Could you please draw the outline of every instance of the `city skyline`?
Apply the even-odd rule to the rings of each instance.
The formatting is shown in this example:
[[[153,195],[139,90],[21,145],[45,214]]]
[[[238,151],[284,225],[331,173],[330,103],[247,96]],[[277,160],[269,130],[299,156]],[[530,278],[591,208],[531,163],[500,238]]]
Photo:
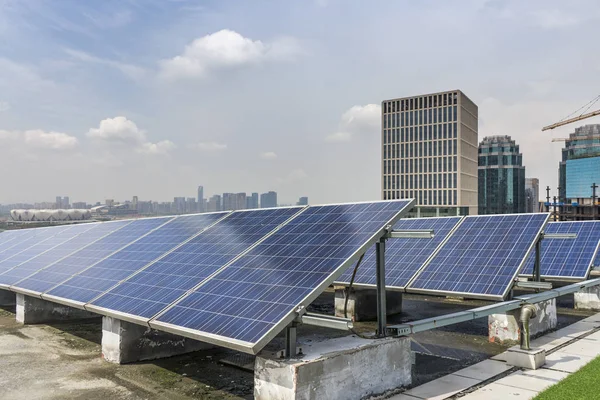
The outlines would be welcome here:
[[[363,2],[318,1],[291,5],[259,3],[209,3],[198,9],[185,2],[62,2],[57,4],[12,2],[1,10],[0,76],[11,77],[0,81],[0,144],[5,148],[19,148],[21,152],[7,152],[0,162],[7,188],[0,195],[0,203],[50,200],[54,193],[68,193],[72,199],[90,201],[104,197],[126,199],[135,193],[141,198],[168,200],[171,194],[188,194],[189,176],[200,175],[204,183],[218,194],[233,188],[277,191],[284,202],[293,202],[298,194],[307,194],[314,203],[379,199],[381,191],[379,153],[380,101],[388,98],[460,88],[479,106],[479,136],[510,134],[520,145],[528,172],[554,191],[561,146],[550,139],[569,136],[571,126],[541,133],[541,127],[561,119],[597,94],[589,84],[597,74],[598,55],[590,51],[600,5],[589,0],[576,9],[562,2],[471,1],[454,5],[441,2],[434,9],[419,3],[381,2],[379,8]],[[408,41],[401,52],[394,52],[391,38],[422,30],[422,21],[433,22],[416,41]],[[230,60],[221,57],[212,47],[247,55]],[[475,55],[468,64],[456,55],[460,51]],[[550,50],[563,43],[560,60]],[[188,62],[195,67],[185,70],[178,61]],[[345,20],[334,19],[343,10]],[[428,42],[436,51],[424,51]]]

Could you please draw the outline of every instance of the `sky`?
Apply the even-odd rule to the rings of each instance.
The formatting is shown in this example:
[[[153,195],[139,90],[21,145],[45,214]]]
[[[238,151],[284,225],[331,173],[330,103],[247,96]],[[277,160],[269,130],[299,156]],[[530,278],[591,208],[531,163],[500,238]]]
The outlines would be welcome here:
[[[600,71],[600,52],[596,51],[600,17],[600,2],[540,0],[389,1],[329,0],[247,1],[127,0],[84,1],[0,0],[0,203],[52,201],[58,194],[76,201],[97,202],[108,198],[171,201],[176,196],[195,197],[197,185],[203,185],[205,196],[226,192],[278,191],[280,203],[293,203],[302,195],[315,204],[381,199],[380,106],[383,99],[460,89],[479,106],[479,140],[488,135],[511,135],[521,147],[527,176],[540,178],[541,196],[547,184],[556,192],[561,143],[551,143],[551,137],[567,137],[578,124],[543,133],[540,129],[569,115],[600,93],[597,78]],[[600,122],[598,117],[579,124]]]

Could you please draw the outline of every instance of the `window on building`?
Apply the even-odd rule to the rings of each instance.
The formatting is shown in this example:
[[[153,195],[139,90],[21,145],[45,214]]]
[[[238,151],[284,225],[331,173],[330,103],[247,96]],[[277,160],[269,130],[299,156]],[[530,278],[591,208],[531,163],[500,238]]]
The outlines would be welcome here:
[[[413,110],[413,99],[410,99],[409,104],[409,110]]]
[[[453,126],[453,137],[456,138],[457,138],[457,123],[454,123]]]
[[[446,106],[448,102],[447,98],[447,94],[443,94],[443,105]]]

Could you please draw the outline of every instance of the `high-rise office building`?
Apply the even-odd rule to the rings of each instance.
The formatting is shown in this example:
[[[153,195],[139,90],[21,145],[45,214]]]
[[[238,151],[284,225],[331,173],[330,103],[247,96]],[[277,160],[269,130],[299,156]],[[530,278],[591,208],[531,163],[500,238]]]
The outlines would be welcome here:
[[[445,92],[386,100],[382,102],[382,199],[415,198],[417,211],[431,212],[435,215],[477,214],[477,170],[478,108],[465,94],[458,90]]]
[[[190,197],[186,199],[185,212],[188,213],[196,213],[198,210],[198,204],[195,197]]]
[[[250,195],[252,196],[247,197],[247,204],[248,204],[247,208],[250,209],[255,209],[259,208],[259,194],[255,192],[254,192]]]
[[[516,142],[509,136],[496,135],[484,138],[479,147],[478,169],[479,175],[478,187],[479,199],[479,214],[496,214],[519,213],[525,212],[525,168],[522,164],[522,155]]]
[[[260,197],[260,207],[263,208],[268,208],[277,207],[277,193],[273,191],[269,191],[269,192],[261,194]]]
[[[539,179],[535,178],[525,178],[525,212],[530,213],[539,212]]]
[[[222,209],[225,211],[246,209],[246,193],[223,193],[223,205]]]
[[[198,212],[205,212],[205,208],[203,192],[203,186],[198,186],[197,193],[197,202]]]
[[[134,210],[138,210],[138,205],[139,203],[138,196],[133,196],[132,202],[131,205],[131,209]]]
[[[600,124],[592,124],[576,128],[574,133],[570,134],[562,151],[562,159],[559,165],[559,201],[564,205],[559,205],[560,220],[577,220],[600,219],[600,209],[598,199],[600,192],[597,187],[594,191],[594,186],[600,186]]]
[[[69,209],[70,207],[70,198],[68,196],[64,196],[62,200],[62,206],[61,208],[65,209]]]
[[[308,205],[308,197],[300,197],[298,202],[297,203],[298,206],[301,206]]]
[[[56,203],[55,208],[57,209],[61,209],[62,207],[62,197],[60,196],[56,196]]]

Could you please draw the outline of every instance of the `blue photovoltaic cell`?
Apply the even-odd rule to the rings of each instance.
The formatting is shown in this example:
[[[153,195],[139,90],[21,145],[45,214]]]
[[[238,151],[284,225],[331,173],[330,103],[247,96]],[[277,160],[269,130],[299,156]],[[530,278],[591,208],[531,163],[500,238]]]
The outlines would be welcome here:
[[[291,208],[269,209],[235,212],[220,222],[134,276],[123,282],[106,294],[92,302],[92,305],[134,315],[145,318],[151,318],[166,307],[258,241],[298,212],[302,208]]]
[[[162,226],[151,233],[91,267],[87,269],[46,293],[50,295],[85,303],[89,302],[135,272],[200,232],[227,214],[226,212],[185,216],[181,216]]]
[[[549,214],[519,214],[507,215],[467,216],[437,253],[408,288],[409,292],[413,289],[446,293],[478,295],[496,299],[503,298],[519,272],[524,260],[547,221]]]
[[[390,239],[386,241],[385,256],[386,287],[404,288],[427,260],[447,237],[457,224],[461,221],[462,217],[440,217],[436,218],[412,218],[399,220],[394,226],[394,230],[434,230],[434,238],[430,239]],[[354,279],[354,284],[371,285],[376,286],[376,268],[375,245],[367,251]],[[349,284],[354,268],[348,268],[337,282]]]
[[[25,279],[14,285],[16,287],[36,292],[43,293],[76,274],[151,231],[170,220],[167,218],[149,218],[136,220],[128,224],[122,228],[95,242]]]
[[[0,273],[6,272],[10,269],[39,255],[55,247],[92,228],[93,224],[84,224],[86,225],[81,225],[53,228],[56,229],[55,235],[32,246],[0,262]]]
[[[344,269],[365,247],[374,243],[382,233],[385,226],[396,221],[412,202],[403,200],[368,203],[310,207],[246,254],[225,268],[157,318],[158,326],[162,323],[194,330],[200,335],[221,336],[224,341],[238,340],[247,342],[249,346],[262,346],[266,335],[275,332],[277,324],[283,330],[282,323],[290,323],[286,320],[298,306],[310,301]]]
[[[551,234],[570,233],[577,234],[577,239],[544,239],[541,243],[540,272],[543,277],[571,278],[583,280],[587,278],[595,255],[600,242],[600,221],[578,221],[574,222],[551,222],[546,226],[545,233]],[[532,274],[535,260],[535,253],[531,253],[523,273]]]
[[[25,278],[54,263],[103,237],[117,230],[130,223],[132,221],[118,221],[114,222],[88,224],[92,226],[89,230],[78,235],[49,251],[22,263],[5,272],[0,275],[0,285],[12,285]]]
[[[14,246],[20,242],[25,240],[29,237],[33,236],[34,229],[24,229],[20,230],[7,231],[3,233],[4,239],[0,243],[0,257],[4,251]]]
[[[42,228],[32,229],[31,234],[27,236],[23,236],[24,239],[0,252],[0,262],[10,258],[28,249],[33,246],[38,244],[71,227],[59,226],[61,227],[47,228]]]

